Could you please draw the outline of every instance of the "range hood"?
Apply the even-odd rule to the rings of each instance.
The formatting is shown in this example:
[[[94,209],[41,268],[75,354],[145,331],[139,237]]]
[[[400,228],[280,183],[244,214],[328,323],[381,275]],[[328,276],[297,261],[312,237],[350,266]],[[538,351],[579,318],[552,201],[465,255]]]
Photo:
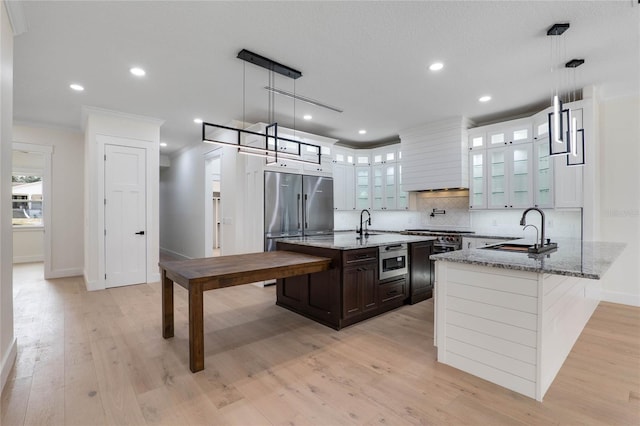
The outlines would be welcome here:
[[[406,191],[427,191],[457,189],[468,189],[469,185],[468,174],[468,141],[467,130],[471,123],[466,117],[459,116],[425,124],[420,126],[400,131],[402,158],[402,181],[401,190]]]

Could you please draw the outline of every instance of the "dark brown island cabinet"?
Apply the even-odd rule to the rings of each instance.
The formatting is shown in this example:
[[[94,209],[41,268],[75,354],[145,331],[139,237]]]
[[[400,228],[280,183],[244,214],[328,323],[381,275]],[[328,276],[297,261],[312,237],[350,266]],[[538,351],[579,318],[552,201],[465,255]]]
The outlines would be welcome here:
[[[329,270],[311,274],[285,278],[277,280],[277,305],[281,306],[337,330],[396,308],[408,303],[413,304],[431,297],[433,281],[433,264],[429,259],[432,249],[432,241],[409,243],[409,273],[386,280],[379,280],[379,260],[377,247],[345,250],[327,248],[283,242],[278,242],[278,249],[331,258],[332,262]]]

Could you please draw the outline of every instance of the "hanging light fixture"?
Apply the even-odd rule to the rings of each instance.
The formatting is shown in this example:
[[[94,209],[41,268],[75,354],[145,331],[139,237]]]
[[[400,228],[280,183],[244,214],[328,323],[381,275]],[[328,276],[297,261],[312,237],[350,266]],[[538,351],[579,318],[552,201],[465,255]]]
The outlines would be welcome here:
[[[579,124],[576,115],[572,111],[571,116],[571,135],[569,143],[570,147],[570,152],[567,156],[566,162],[567,166],[579,166],[585,164],[584,147],[584,128],[578,129]],[[576,92],[577,94],[576,73],[576,68],[585,63],[584,59],[573,59],[565,64],[565,68],[570,68],[572,71],[571,81],[573,101],[577,100]]]
[[[552,100],[553,109],[548,118],[549,128],[549,150],[551,156],[560,155],[565,155],[569,153],[570,124],[569,109],[563,109],[562,101],[560,97],[559,88],[560,85],[557,65],[560,60],[560,38],[564,33],[570,27],[570,23],[556,23],[547,30],[547,36],[551,36],[551,71],[554,78],[554,86]],[[566,127],[566,134],[564,130]]]
[[[565,54],[561,36],[570,28],[570,23],[556,23],[547,30],[547,36],[551,36],[551,54],[552,74],[556,71],[554,75],[554,88],[552,98],[552,111],[548,115],[549,150],[551,156],[563,155],[567,157],[566,162],[567,166],[577,166],[585,164],[584,149],[584,129],[580,127],[575,111],[563,108],[562,95],[560,91],[562,84],[562,77],[559,73],[561,60],[561,56]],[[572,59],[563,66],[573,69],[571,87],[564,98],[569,102],[577,101],[575,78],[575,69],[584,63],[584,59]]]
[[[269,119],[272,123],[266,126],[265,133],[263,133],[205,122],[202,122],[202,142],[225,146],[236,147],[239,154],[262,157],[266,159],[267,164],[283,160],[309,164],[321,164],[321,147],[317,145],[278,136],[278,125],[274,120],[275,101],[273,92],[269,92]],[[238,53],[237,57],[245,61],[267,69],[269,73],[269,86],[274,88],[274,72],[296,80],[303,74],[294,69],[244,49]],[[246,141],[248,136],[252,136],[253,140],[264,140],[263,147],[247,145]],[[280,152],[281,142],[294,147],[293,151],[285,152]],[[244,73],[243,76],[243,123],[245,122],[244,111]],[[318,154],[311,156],[303,155],[303,146],[306,152],[313,152]],[[294,132],[295,130],[295,102],[294,104]],[[295,98],[295,84],[294,86],[294,100]]]

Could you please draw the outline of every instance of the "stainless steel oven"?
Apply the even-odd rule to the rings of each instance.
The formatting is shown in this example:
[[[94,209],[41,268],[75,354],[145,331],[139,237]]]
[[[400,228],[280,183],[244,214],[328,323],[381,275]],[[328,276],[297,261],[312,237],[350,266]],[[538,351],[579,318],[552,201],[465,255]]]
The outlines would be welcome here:
[[[442,235],[438,236],[433,245],[433,250],[434,254],[441,253],[445,253],[450,251],[461,250],[462,248],[462,237],[459,235]]]
[[[384,280],[402,275],[407,274],[409,265],[407,244],[393,244],[395,245],[379,246],[379,279]]]

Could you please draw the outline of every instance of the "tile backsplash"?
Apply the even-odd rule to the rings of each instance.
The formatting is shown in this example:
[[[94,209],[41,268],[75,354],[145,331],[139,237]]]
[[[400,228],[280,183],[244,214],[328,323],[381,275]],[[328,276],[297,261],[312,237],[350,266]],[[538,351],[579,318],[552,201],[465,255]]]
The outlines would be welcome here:
[[[483,210],[469,211],[468,202],[468,193],[465,191],[432,192],[416,194],[415,210],[409,211],[371,211],[372,217],[372,224],[370,229],[377,230],[400,231],[407,229],[449,229],[474,231],[477,235],[522,237],[535,237],[535,230],[530,228],[525,231],[519,224],[524,209],[502,210]],[[580,209],[558,210],[544,210],[546,221],[545,225],[546,237],[553,238],[580,238],[582,230],[582,214]],[[355,230],[359,223],[360,211],[336,211],[334,215],[334,229],[339,230]],[[535,212],[527,214],[527,224],[533,224],[540,230],[540,215]],[[437,214],[431,217],[432,209],[445,210],[445,214]]]
[[[462,230],[466,230],[470,228],[471,224],[471,216],[469,210],[468,194],[464,191],[459,192],[445,193],[434,193],[418,194],[416,202],[418,211],[420,212],[421,228],[437,228],[442,229],[446,228]],[[438,211],[444,211],[444,214],[436,214],[432,217],[431,215],[435,208]]]

